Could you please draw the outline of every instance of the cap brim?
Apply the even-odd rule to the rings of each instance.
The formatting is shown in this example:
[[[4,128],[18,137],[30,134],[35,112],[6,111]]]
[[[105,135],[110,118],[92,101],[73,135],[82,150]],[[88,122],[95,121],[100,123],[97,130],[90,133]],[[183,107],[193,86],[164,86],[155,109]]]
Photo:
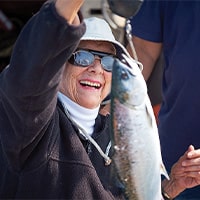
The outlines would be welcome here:
[[[116,49],[116,55],[118,58],[122,58],[122,53],[126,54],[129,58],[130,56],[128,52],[124,46],[120,43],[117,41],[115,41],[107,39],[106,40],[98,37],[83,37],[85,38],[81,38],[81,41],[85,40],[96,41],[104,41],[112,43],[115,47]]]

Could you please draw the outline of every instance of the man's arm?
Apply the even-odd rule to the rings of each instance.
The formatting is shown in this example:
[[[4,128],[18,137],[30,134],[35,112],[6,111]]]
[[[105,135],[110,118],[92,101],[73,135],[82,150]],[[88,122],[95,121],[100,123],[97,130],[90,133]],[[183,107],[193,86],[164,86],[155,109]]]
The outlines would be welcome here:
[[[138,58],[139,61],[143,64],[144,68],[142,72],[145,79],[146,81],[149,78],[157,60],[159,57],[161,53],[162,47],[162,43],[158,43],[145,40],[135,36],[133,36],[133,42]],[[131,55],[131,53],[130,44],[129,46],[128,44],[127,49]]]

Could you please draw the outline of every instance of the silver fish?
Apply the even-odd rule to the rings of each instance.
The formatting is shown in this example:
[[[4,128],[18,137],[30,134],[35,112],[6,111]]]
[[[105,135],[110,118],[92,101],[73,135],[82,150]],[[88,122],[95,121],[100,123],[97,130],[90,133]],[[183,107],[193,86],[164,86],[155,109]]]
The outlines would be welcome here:
[[[114,163],[115,170],[115,174],[120,183],[121,186],[124,190],[124,198],[131,200],[162,200],[161,189],[161,174],[162,174],[169,178],[164,166],[161,155],[160,144],[156,122],[152,107],[147,92],[147,86],[137,62],[130,58],[124,55],[124,58],[128,65],[116,60],[113,67],[112,77],[111,100],[111,115],[113,130],[111,136],[113,155],[111,158]]]

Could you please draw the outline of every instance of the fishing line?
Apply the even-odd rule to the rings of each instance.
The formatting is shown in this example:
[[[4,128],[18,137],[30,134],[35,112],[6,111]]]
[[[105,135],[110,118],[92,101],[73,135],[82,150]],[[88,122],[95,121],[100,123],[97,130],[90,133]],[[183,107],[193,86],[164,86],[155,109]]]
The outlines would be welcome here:
[[[138,61],[138,57],[134,46],[133,44],[132,37],[132,27],[130,23],[130,20],[127,20],[126,23],[125,29],[126,33],[126,37],[131,48],[131,52],[133,56],[133,58],[137,61]]]
[[[66,106],[63,106],[64,110],[66,115],[73,125],[79,129],[79,130],[85,137],[87,139],[92,143],[100,154],[104,159],[105,160],[105,164],[106,166],[110,165],[111,161],[111,159],[108,155],[110,149],[111,143],[110,141],[106,149],[106,153],[103,152],[101,148],[93,138],[80,126],[74,121],[70,115],[69,111],[64,107]]]

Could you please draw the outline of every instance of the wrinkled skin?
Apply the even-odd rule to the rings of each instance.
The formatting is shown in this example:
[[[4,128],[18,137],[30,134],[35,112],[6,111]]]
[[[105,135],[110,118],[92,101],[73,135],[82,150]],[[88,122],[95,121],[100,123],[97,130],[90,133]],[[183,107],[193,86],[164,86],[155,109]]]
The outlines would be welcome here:
[[[102,67],[99,59],[97,58],[94,63],[86,67],[81,67],[67,63],[65,69],[61,83],[60,87],[60,91],[67,96],[72,100],[78,104],[86,108],[92,109],[98,107],[105,97],[109,94],[111,86],[111,81],[112,73],[105,71]],[[108,42],[86,41],[81,41],[78,48],[86,49],[95,50],[110,54],[115,54],[115,49],[112,44]],[[91,84],[97,84],[99,85],[98,89]],[[81,84],[87,81],[88,85]],[[90,87],[89,85],[90,82]]]

